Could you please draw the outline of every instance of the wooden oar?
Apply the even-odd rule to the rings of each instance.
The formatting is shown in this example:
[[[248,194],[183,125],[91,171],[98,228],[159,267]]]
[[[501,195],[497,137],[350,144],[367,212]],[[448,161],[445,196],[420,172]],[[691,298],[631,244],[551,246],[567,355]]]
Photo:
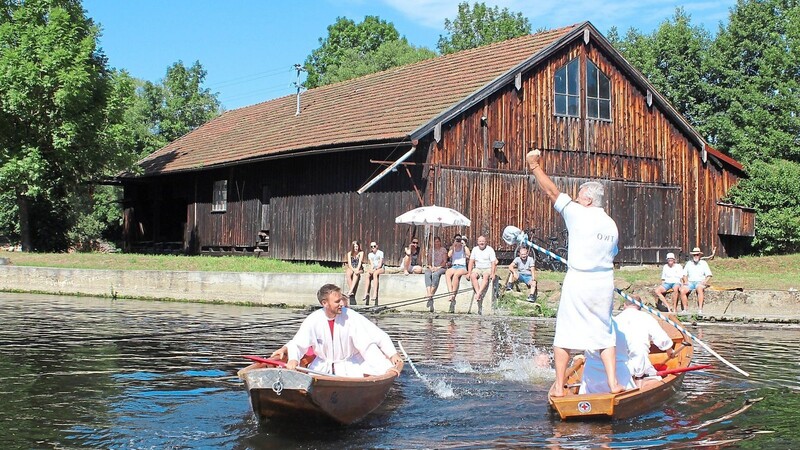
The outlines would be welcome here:
[[[698,365],[679,368],[657,371],[657,375],[662,377],[671,374],[675,374],[680,373],[697,370],[708,369],[714,367],[706,364],[704,365]]]
[[[749,377],[749,374],[728,361],[714,351],[707,345],[684,328],[658,311],[631,297],[615,287],[615,291],[627,300],[637,305],[641,308],[665,321],[702,346],[706,350],[722,362],[745,376]],[[562,262],[568,264],[566,259],[529,241],[526,235],[520,232],[523,243]]]
[[[708,345],[681,326],[674,321],[663,315],[658,311],[653,309],[644,303],[633,298],[619,289],[615,288],[615,291],[625,299],[637,305],[641,308],[665,321],[696,342],[700,345],[707,351],[728,366],[740,373],[748,377],[751,375],[728,361],[709,347]]]
[[[286,363],[280,360],[265,358],[259,356],[253,355],[241,355],[245,358],[255,362],[262,363],[275,366],[284,368],[286,367]],[[296,370],[312,374],[333,377],[337,376],[321,372],[312,370],[301,366],[297,366]]]

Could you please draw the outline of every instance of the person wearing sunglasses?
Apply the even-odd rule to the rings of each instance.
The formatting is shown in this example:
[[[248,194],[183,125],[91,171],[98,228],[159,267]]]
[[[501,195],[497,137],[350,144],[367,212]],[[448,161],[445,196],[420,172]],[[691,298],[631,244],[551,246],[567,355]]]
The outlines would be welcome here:
[[[381,274],[385,273],[384,262],[384,252],[378,248],[378,244],[374,241],[370,243],[370,250],[367,255],[369,262],[367,265],[366,276],[367,282],[364,302],[365,306],[370,304],[370,297],[374,300],[374,304],[378,305],[378,300],[379,278]]]
[[[408,275],[411,273],[420,274],[424,271],[419,261],[419,240],[415,237],[409,246],[404,249],[405,256],[403,258],[401,265],[402,266],[404,275]]]
[[[453,243],[448,253],[448,257],[450,261],[451,267],[446,270],[445,275],[445,280],[450,296],[450,300],[449,313],[455,313],[456,297],[458,291],[461,278],[468,273],[467,268],[467,262],[470,257],[470,251],[466,244],[466,239],[460,234],[455,234]]]

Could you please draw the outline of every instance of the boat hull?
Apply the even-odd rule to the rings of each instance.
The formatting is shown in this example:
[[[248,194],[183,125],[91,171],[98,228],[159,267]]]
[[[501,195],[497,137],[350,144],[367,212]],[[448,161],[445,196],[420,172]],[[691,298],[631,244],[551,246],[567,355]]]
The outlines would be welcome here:
[[[683,380],[684,373],[668,374],[660,380],[646,380],[639,388],[616,394],[577,394],[583,371],[582,360],[576,359],[568,369],[566,381],[568,388],[565,396],[561,397],[548,396],[551,408],[564,420],[605,419],[623,419],[637,416],[656,408],[667,400],[679,389]],[[673,340],[673,348],[678,356],[669,359],[666,353],[654,347],[651,347],[650,359],[654,366],[666,366],[666,369],[681,369],[689,366],[693,355],[693,348],[690,342],[684,341],[684,337],[678,329],[662,320],[661,325]],[[672,319],[677,322],[677,318],[673,316]]]
[[[252,409],[259,421],[293,421],[301,418],[305,422],[333,423],[348,425],[362,419],[381,405],[385,399],[396,377],[393,373],[375,377],[353,378],[316,375],[278,368],[267,368],[262,364],[254,364],[239,371],[239,377],[244,381],[249,393]]]

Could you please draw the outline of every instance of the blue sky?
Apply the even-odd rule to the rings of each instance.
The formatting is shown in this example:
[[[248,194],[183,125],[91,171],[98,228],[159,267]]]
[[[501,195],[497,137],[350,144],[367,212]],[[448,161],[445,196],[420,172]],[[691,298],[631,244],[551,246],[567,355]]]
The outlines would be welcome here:
[[[459,0],[318,0],[314,1],[216,0],[83,0],[87,14],[102,27],[101,45],[112,67],[125,69],[135,77],[155,82],[164,77],[167,66],[181,59],[188,66],[198,59],[207,71],[206,87],[219,94],[219,98],[226,109],[234,109],[293,93],[296,73],[291,67],[297,63],[302,64],[311,51],[319,46],[318,39],[327,35],[327,28],[340,16],[359,22],[367,15],[375,15],[390,22],[414,45],[435,49],[446,18],[455,18]],[[484,2],[520,12],[529,19],[533,30],[543,27],[554,28],[589,20],[604,34],[614,25],[623,33],[632,27],[648,33],[673,14],[678,5],[692,16],[692,22],[715,34],[721,22],[726,22],[734,0],[677,2],[654,0],[623,0],[612,2],[588,0],[502,0]]]

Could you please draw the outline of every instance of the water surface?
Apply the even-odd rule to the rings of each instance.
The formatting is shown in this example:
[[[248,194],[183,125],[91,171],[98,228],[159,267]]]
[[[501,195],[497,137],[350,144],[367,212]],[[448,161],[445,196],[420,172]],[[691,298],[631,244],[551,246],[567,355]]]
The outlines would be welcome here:
[[[800,448],[796,419],[800,403],[800,331],[787,326],[701,325],[688,328],[720,354],[752,374],[745,379],[697,347],[694,362],[714,364],[714,371],[687,373],[682,389],[664,405],[638,418],[612,422],[563,422],[548,410],[546,392],[553,379],[553,369],[536,367],[536,354],[549,351],[553,335],[553,322],[514,318],[413,315],[382,315],[374,320],[404,346],[423,378],[417,377],[408,365],[381,408],[360,423],[347,428],[259,425],[252,414],[246,392],[234,373],[247,364],[239,354],[267,354],[289,339],[306,313],[302,311],[209,304],[173,303],[0,293],[0,447],[5,448],[399,448],[476,448],[495,447],[614,448],[680,447]]]

